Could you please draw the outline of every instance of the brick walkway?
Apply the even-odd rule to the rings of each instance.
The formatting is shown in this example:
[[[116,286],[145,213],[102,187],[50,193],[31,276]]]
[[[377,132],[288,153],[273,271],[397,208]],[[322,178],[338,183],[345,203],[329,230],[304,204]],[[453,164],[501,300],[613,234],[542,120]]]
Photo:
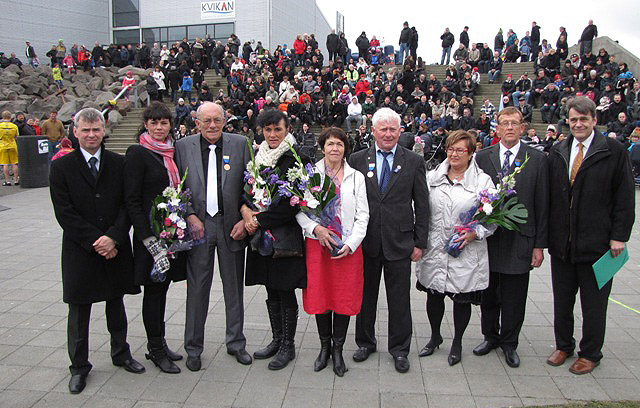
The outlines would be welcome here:
[[[452,335],[451,303],[447,301],[447,312],[443,326],[444,344],[433,356],[419,359],[416,353],[426,342],[430,332],[424,308],[425,294],[412,291],[414,330],[409,374],[400,375],[395,371],[390,356],[385,352],[376,353],[365,363],[355,363],[350,357],[356,345],[351,334],[346,345],[345,357],[349,370],[343,378],[335,377],[330,366],[318,374],[311,369],[319,347],[315,321],[301,311],[296,342],[298,352],[296,361],[280,372],[269,372],[266,361],[256,361],[250,366],[242,366],[226,353],[224,345],[224,308],[220,281],[216,275],[212,291],[202,371],[192,373],[179,361],[183,372],[178,375],[163,374],[144,358],[146,343],[141,316],[141,296],[126,297],[130,342],[134,356],[147,367],[147,372],[139,376],[111,366],[103,306],[97,304],[93,310],[90,341],[93,370],[89,376],[87,387],[81,395],[70,395],[67,390],[69,376],[66,349],[66,305],[62,303],[59,260],[61,231],[54,219],[47,189],[35,189],[0,197],[0,205],[10,209],[0,212],[1,259],[0,278],[0,407],[260,407],[447,407],[500,407],[550,404],[576,400],[640,399],[640,314],[611,301],[609,307],[608,329],[602,364],[591,374],[578,377],[568,372],[569,363],[555,369],[544,362],[554,347],[552,324],[553,309],[548,260],[532,274],[525,322],[518,351],[523,362],[519,369],[507,367],[500,350],[479,358],[470,352],[481,339],[478,308],[474,308],[472,320],[464,339],[462,363],[452,368],[446,362]],[[635,228],[630,245],[631,260],[615,279],[611,298],[640,311],[640,241]],[[265,291],[251,287],[245,291],[247,350],[252,352],[270,340],[269,327],[264,304]],[[172,348],[180,350],[184,322],[185,286],[183,282],[171,286],[167,308],[167,338]],[[382,295],[379,313],[380,350],[386,350],[387,313]],[[580,312],[576,307],[576,324],[580,325]]]

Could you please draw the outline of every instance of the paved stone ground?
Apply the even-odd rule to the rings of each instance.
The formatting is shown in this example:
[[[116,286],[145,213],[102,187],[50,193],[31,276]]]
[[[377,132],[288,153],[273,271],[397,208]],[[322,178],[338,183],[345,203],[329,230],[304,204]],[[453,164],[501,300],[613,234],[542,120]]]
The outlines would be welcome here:
[[[343,378],[335,377],[330,367],[315,374],[312,367],[319,346],[314,319],[301,312],[296,341],[298,358],[283,371],[269,372],[266,361],[257,361],[251,366],[242,366],[226,354],[224,344],[224,308],[220,281],[216,275],[212,291],[202,371],[193,374],[180,362],[183,372],[178,375],[163,374],[144,358],[145,340],[141,314],[141,296],[126,297],[130,342],[134,356],[146,365],[147,372],[139,376],[111,366],[104,311],[100,304],[94,307],[91,328],[91,360],[94,365],[84,393],[71,396],[66,389],[69,377],[66,349],[66,305],[62,303],[59,261],[61,231],[54,219],[47,189],[35,189],[1,197],[0,205],[11,208],[0,213],[0,407],[331,407],[494,407],[522,406],[561,403],[570,400],[640,399],[640,314],[611,301],[609,307],[608,329],[602,364],[592,375],[576,376],[568,372],[569,363],[557,368],[546,365],[545,360],[554,347],[552,324],[552,300],[548,261],[532,275],[527,312],[519,349],[523,364],[517,370],[507,367],[500,350],[479,358],[470,352],[481,339],[478,308],[474,308],[472,320],[465,337],[462,363],[452,368],[446,362],[452,335],[451,303],[447,302],[446,318],[443,324],[444,345],[433,356],[419,359],[416,353],[426,342],[430,332],[424,308],[425,296],[417,291],[412,292],[414,331],[410,373],[402,375],[396,372],[386,349],[387,309],[382,295],[379,313],[380,352],[361,364],[352,361],[351,354],[355,347],[353,335],[349,336],[345,355],[349,370]],[[611,298],[640,311],[640,241],[635,228],[630,244],[631,260],[615,279]],[[252,352],[270,340],[269,329],[264,303],[265,290],[251,287],[245,293],[247,349]],[[185,283],[172,285],[167,306],[167,338],[173,349],[181,349],[185,302]],[[579,337],[580,311],[576,307],[576,324]]]

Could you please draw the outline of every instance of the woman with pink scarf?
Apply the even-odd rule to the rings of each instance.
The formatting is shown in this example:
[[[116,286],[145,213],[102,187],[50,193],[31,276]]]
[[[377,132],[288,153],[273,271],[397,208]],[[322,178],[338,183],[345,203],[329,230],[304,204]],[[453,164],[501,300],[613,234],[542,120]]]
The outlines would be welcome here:
[[[171,281],[185,280],[186,274],[186,257],[181,253],[177,253],[175,259],[168,259],[167,248],[154,235],[150,221],[151,207],[155,198],[169,186],[177,188],[180,182],[177,166],[174,161],[174,139],[171,133],[172,125],[172,113],[163,103],[155,101],[143,112],[143,122],[137,139],[139,143],[129,147],[126,153],[125,166],[125,195],[127,210],[134,228],[134,238],[133,243],[135,283],[144,286],[144,293],[142,309],[143,320],[148,340],[146,358],[150,360],[165,373],[180,373],[180,368],[173,362],[183,357],[169,349],[165,340],[165,325],[164,318],[167,292]],[[153,282],[150,278],[150,273],[154,266],[165,270],[168,262],[167,279],[163,282]]]

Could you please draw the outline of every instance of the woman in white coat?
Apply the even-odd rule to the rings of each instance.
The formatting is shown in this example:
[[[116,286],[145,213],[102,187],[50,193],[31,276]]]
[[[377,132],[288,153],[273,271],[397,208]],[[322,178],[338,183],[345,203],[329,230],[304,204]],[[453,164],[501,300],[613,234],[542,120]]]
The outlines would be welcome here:
[[[428,246],[416,268],[418,290],[427,292],[427,314],[432,331],[430,340],[419,353],[420,357],[431,355],[443,340],[439,331],[445,308],[444,300],[447,295],[454,301],[453,313],[455,333],[448,358],[449,365],[453,366],[461,361],[462,337],[470,319],[471,304],[480,304],[482,290],[488,287],[489,269],[487,249],[485,238],[495,232],[495,226],[485,226],[478,224],[474,231],[462,232],[457,239],[462,245],[463,250],[457,258],[450,255],[445,249],[448,239],[454,232],[454,227],[461,224],[459,215],[469,210],[475,204],[480,191],[494,187],[490,177],[479,168],[472,158],[476,147],[475,139],[470,133],[460,130],[451,133],[447,139],[446,145],[447,159],[434,170],[427,174],[427,182],[429,190],[430,216]]]
[[[360,245],[366,234],[369,217],[369,212],[364,175],[349,166],[345,159],[349,143],[348,137],[342,129],[331,127],[324,130],[319,136],[318,143],[324,154],[324,158],[316,164],[316,169],[323,177],[329,177],[336,184],[339,197],[339,208],[337,212],[341,226],[340,237],[344,245],[335,257],[331,255],[332,244],[336,244],[335,238],[338,234],[314,221],[300,211],[296,218],[306,238],[307,286],[303,291],[304,308],[307,313],[315,315],[321,344],[321,350],[314,364],[314,371],[319,371],[325,368],[331,356],[334,372],[341,377],[347,370],[341,351],[346,338],[350,317],[359,313],[362,302],[363,286],[363,255]]]

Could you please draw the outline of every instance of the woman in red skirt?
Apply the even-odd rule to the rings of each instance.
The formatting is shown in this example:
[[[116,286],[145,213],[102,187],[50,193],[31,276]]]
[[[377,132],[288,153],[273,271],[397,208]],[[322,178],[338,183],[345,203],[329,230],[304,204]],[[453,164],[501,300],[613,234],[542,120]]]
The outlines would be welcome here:
[[[304,309],[307,313],[315,315],[321,344],[321,350],[314,364],[314,371],[319,371],[325,368],[331,356],[334,372],[341,378],[347,370],[342,353],[350,317],[359,313],[362,302],[363,284],[363,257],[360,245],[365,236],[369,217],[369,213],[364,175],[350,167],[344,158],[349,145],[348,137],[342,129],[332,127],[324,130],[319,137],[318,142],[324,153],[324,159],[316,163],[316,170],[324,177],[330,177],[337,187],[339,206],[336,212],[342,229],[339,234],[315,222],[301,212],[296,217],[306,237],[307,288],[303,290]],[[331,255],[332,245],[337,243],[335,237],[340,238],[344,244],[335,257]]]

